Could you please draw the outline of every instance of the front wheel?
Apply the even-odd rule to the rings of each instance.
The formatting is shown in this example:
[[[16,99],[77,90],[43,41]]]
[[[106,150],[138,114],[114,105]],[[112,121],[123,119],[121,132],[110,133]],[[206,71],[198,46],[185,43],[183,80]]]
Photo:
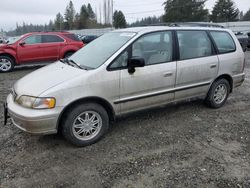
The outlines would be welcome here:
[[[214,108],[219,108],[223,106],[227,100],[228,97],[230,92],[230,86],[229,82],[225,79],[221,79],[216,81],[212,84],[212,85],[205,100],[206,103],[209,107]]]
[[[85,103],[75,107],[69,111],[69,114],[66,114],[66,117],[62,124],[62,132],[65,138],[73,144],[77,146],[85,146],[90,145],[97,142],[107,131],[109,126],[109,119],[108,114],[104,108],[98,104],[92,103]]]
[[[14,63],[13,59],[7,56],[0,56],[0,72],[10,72],[12,71],[14,67]]]

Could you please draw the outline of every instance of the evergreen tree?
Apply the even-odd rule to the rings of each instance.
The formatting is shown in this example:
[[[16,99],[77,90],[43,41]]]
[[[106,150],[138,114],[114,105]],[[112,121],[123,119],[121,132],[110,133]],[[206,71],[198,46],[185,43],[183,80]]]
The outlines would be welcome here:
[[[54,31],[55,29],[54,24],[52,20],[50,20],[48,26],[47,25],[47,30],[45,31]]]
[[[81,29],[80,26],[80,16],[78,12],[75,16],[74,27],[76,29]]]
[[[126,25],[126,20],[124,15],[122,11],[115,11],[113,17],[113,26],[116,28],[125,28],[127,24]]]
[[[204,8],[206,0],[167,0],[164,4],[165,14],[163,18],[165,22],[177,22],[204,21],[208,21],[208,10]]]
[[[244,14],[242,10],[239,15],[239,20],[243,20]]]
[[[211,17],[211,21],[216,22],[222,22],[237,21],[239,18],[239,11],[236,7],[233,1],[231,0],[217,0],[214,7],[212,11]]]
[[[65,16],[65,29],[69,29],[69,30],[73,29],[74,25],[75,11],[74,6],[72,1],[70,1],[68,6],[66,7]]]
[[[96,17],[96,16],[94,12],[90,3],[89,2],[87,6],[87,10],[89,18],[90,19],[95,19]]]
[[[87,6],[86,5],[82,5],[80,12],[79,27],[80,29],[87,28],[87,20],[89,19],[89,15]]]
[[[154,16],[153,17],[149,16],[151,17],[142,18],[141,20],[137,20],[137,21],[129,25],[131,27],[143,26],[157,24],[164,22],[162,20],[162,16],[158,17]]]
[[[63,30],[64,26],[63,28],[64,20],[64,19],[62,15],[60,14],[62,13],[58,13],[56,16],[56,18],[54,22],[55,28],[55,30],[59,30],[59,31]]]
[[[250,9],[244,14],[246,15],[244,15],[242,20],[245,21],[250,21]]]

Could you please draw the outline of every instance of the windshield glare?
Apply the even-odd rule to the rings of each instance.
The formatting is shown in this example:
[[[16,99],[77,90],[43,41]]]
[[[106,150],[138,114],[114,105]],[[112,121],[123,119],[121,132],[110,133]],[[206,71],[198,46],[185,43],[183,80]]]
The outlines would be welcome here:
[[[70,59],[82,66],[87,67],[91,69],[95,69],[102,65],[109,58],[116,52],[126,43],[132,38],[136,35],[136,33],[128,32],[112,32],[103,35],[92,42],[85,46],[73,55],[72,55]]]

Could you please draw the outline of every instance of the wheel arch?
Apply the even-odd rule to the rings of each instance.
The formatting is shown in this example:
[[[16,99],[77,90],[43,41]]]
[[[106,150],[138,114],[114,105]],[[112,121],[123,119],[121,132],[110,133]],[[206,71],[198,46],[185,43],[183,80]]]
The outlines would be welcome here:
[[[0,56],[6,56],[12,59],[13,59],[15,66],[17,62],[16,61],[16,57],[13,55],[9,53],[1,53]]]
[[[106,100],[102,98],[98,97],[88,97],[84,98],[78,99],[72,102],[66,106],[60,114],[57,123],[57,130],[59,131],[61,128],[61,123],[63,119],[69,110],[74,107],[80,104],[89,103],[96,103],[102,106],[107,112],[110,120],[113,121],[115,120],[115,112],[111,104]]]
[[[233,78],[228,74],[223,74],[219,76],[213,81],[213,83],[221,79],[225,79],[229,82],[230,88],[230,93],[232,93],[233,89]],[[210,87],[211,89],[212,84]]]

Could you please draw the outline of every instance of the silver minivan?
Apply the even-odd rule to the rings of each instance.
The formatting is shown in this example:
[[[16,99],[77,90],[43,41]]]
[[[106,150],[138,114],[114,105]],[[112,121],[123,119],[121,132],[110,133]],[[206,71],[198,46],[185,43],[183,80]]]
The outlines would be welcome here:
[[[105,34],[80,50],[68,59],[64,59],[29,74],[16,82],[7,98],[4,108],[5,122],[9,116],[14,125],[26,132],[37,134],[52,134],[61,131],[67,140],[78,146],[84,146],[95,143],[107,132],[110,123],[118,116],[136,111],[158,106],[172,102],[189,99],[195,97],[203,97],[208,106],[214,108],[222,107],[235,87],[240,86],[245,78],[244,70],[245,62],[244,53],[236,37],[230,30],[217,28],[187,27],[156,27],[142,27],[119,30]]]

